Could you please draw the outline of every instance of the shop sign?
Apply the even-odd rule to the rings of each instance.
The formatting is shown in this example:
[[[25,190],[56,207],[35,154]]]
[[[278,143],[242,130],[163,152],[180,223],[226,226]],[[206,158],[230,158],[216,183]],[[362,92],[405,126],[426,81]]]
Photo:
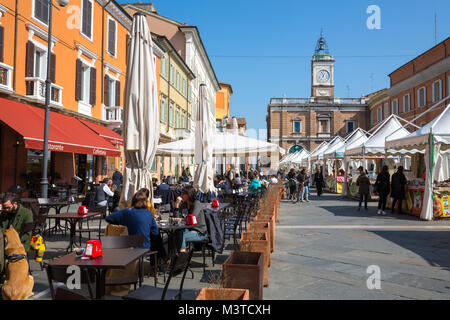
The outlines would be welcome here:
[[[64,146],[59,144],[53,144],[49,143],[48,145],[48,149],[52,151],[58,151],[63,152],[64,150]]]
[[[96,155],[101,155],[106,156],[106,151],[104,150],[95,148],[93,151],[93,154]]]
[[[450,217],[449,197],[448,191],[443,191],[441,192],[441,196],[442,214],[443,212],[442,216],[445,217]]]

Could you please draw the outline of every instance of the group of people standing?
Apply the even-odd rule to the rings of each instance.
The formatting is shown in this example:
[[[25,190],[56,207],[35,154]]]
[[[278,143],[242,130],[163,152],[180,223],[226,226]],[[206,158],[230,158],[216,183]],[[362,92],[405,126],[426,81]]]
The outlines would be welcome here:
[[[387,199],[389,195],[393,198],[392,209],[393,214],[395,206],[398,202],[398,213],[402,215],[402,203],[406,196],[406,189],[407,179],[403,172],[404,170],[403,166],[399,166],[396,173],[390,176],[388,166],[382,166],[381,172],[378,175],[374,187],[374,191],[379,195],[378,208],[377,214],[382,215],[386,215],[386,209]],[[360,197],[359,204],[357,211],[361,209],[362,203],[364,200],[365,209],[368,210],[367,203],[368,201],[370,182],[367,172],[363,167],[359,167],[360,174],[356,183],[359,188]]]
[[[320,168],[318,168],[312,177],[309,172],[308,168],[302,168],[298,173],[293,167],[287,175],[288,182],[290,194],[290,200],[297,191],[299,194],[300,202],[309,202],[310,188],[314,183],[317,190],[317,196],[321,196],[323,193],[324,180],[322,172]]]

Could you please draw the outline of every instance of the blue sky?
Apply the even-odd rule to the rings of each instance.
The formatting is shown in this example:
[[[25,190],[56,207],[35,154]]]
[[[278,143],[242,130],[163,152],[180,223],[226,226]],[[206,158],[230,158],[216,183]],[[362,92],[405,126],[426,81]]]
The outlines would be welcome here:
[[[152,0],[160,15],[197,26],[219,81],[230,83],[234,92],[231,99],[231,115],[247,118],[247,127],[259,131],[266,128],[267,105],[271,97],[310,97],[310,62],[322,27],[331,53],[335,58],[335,97],[357,97],[389,86],[389,73],[435,45],[435,13],[437,13],[437,41],[440,42],[450,36],[449,0],[323,0],[319,1],[293,0],[270,1],[266,0]],[[369,30],[365,24],[370,15],[366,11],[369,5],[378,5],[381,11],[381,30]]]

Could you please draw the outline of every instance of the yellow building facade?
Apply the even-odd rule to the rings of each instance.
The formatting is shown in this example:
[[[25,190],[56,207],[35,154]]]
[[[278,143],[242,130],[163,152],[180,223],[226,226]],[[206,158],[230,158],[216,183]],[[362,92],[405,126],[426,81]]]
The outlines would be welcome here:
[[[153,40],[165,51],[160,60],[159,75],[160,131],[160,139],[159,143],[161,144],[189,137],[192,133],[192,109],[191,82],[195,77],[193,73],[189,68],[168,39],[165,36],[153,34]],[[182,173],[183,169],[192,165],[192,159],[188,157],[184,158],[166,157],[161,157],[157,156],[152,169],[152,175],[159,179],[164,176],[168,176],[179,177]]]

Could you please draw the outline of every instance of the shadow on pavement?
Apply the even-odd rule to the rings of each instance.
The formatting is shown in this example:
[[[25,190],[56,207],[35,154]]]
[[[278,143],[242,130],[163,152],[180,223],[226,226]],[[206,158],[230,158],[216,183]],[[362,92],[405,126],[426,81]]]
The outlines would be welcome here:
[[[369,231],[410,251],[420,256],[428,262],[432,267],[440,267],[450,271],[450,232],[446,231]]]

